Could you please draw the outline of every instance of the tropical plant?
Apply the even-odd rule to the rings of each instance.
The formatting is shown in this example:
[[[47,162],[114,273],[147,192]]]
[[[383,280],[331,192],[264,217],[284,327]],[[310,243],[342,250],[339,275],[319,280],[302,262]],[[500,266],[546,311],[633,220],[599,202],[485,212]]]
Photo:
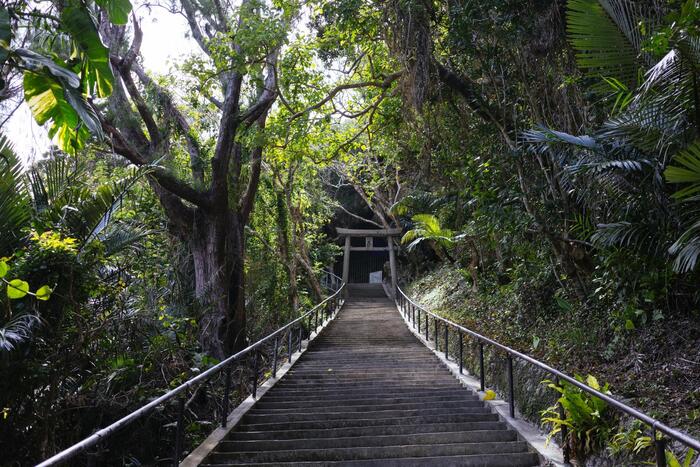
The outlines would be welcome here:
[[[439,220],[434,215],[428,214],[417,214],[412,217],[413,227],[405,233],[401,240],[401,244],[408,244],[407,249],[411,251],[424,241],[429,243],[438,256],[444,256],[451,261],[455,261],[450,255],[448,249],[455,242],[455,236],[453,231],[449,229],[441,227]]]
[[[688,141],[697,131],[697,86],[694,73],[698,66],[700,44],[696,30],[689,26],[688,19],[698,15],[697,1],[684,1],[680,18],[670,26],[664,27],[640,4],[626,0],[570,0],[567,9],[567,30],[571,44],[577,52],[578,65],[586,70],[596,92],[614,91],[613,115],[593,135],[575,136],[541,127],[524,133],[524,139],[542,154],[549,154],[562,172],[561,183],[596,223],[598,230],[589,237],[598,247],[618,247],[651,253],[647,258],[676,256],[674,269],[686,273],[694,268],[700,255],[696,208],[681,210],[670,201],[668,187],[661,183],[664,173],[670,183],[692,183],[688,187],[674,195],[687,205],[696,206],[698,149]],[[673,160],[679,165],[666,168],[674,152]]]
[[[677,457],[675,453],[669,450],[665,450],[665,456],[668,467],[691,467],[692,463],[695,458],[696,453],[694,449],[688,449],[682,461]]]
[[[557,384],[550,380],[544,380],[543,384],[561,394],[556,404],[542,411],[541,416],[542,425],[548,425],[550,429],[547,440],[560,433],[565,426],[567,431],[566,445],[578,460],[583,460],[591,454],[599,451],[607,445],[617,426],[617,421],[614,413],[609,407],[605,401],[565,381]],[[586,378],[576,374],[575,379],[604,394],[611,395],[608,384],[601,386],[595,377],[589,374]],[[559,411],[563,408],[563,417]]]
[[[611,438],[608,448],[613,455],[623,455],[631,453],[636,456],[644,457],[648,457],[652,454],[650,451],[653,446],[653,441],[651,436],[644,434],[644,427],[639,421],[635,421],[628,429],[620,431]]]
[[[10,277],[10,258],[16,251],[22,256],[27,246],[34,243],[41,252],[68,252],[79,257],[83,267],[100,270],[105,258],[128,250],[152,233],[138,224],[113,221],[126,195],[142,177],[146,176],[152,169],[148,166],[131,170],[127,177],[100,185],[91,190],[81,182],[86,176],[85,165],[59,153],[24,172],[14,156],[10,147],[5,145],[2,159],[15,163],[2,165],[0,160],[0,210],[7,215],[2,220],[5,229],[0,237],[1,250],[5,257],[0,257],[0,283],[5,285],[7,298],[18,301],[28,295],[42,301],[49,300],[53,286],[43,285],[32,291],[29,282],[23,278]],[[41,321],[28,306],[16,311],[11,310],[0,325],[0,334],[6,339],[2,349],[10,350],[30,336],[32,328]],[[102,248],[100,256],[79,254],[98,241]]]
[[[677,271],[684,272],[694,270],[700,258],[700,142],[696,142],[678,153],[673,159],[676,165],[669,166],[664,173],[668,183],[684,184],[683,188],[674,193],[673,197],[681,203],[682,209],[681,214],[686,229],[670,247],[669,252],[675,256],[674,267]]]
[[[19,70],[23,75],[24,98],[38,124],[49,126],[49,137],[54,137],[63,150],[73,153],[82,148],[90,135],[102,136],[102,125],[89,99],[108,97],[112,92],[114,81],[108,50],[102,43],[94,17],[96,10],[103,9],[112,24],[125,25],[132,7],[129,0],[97,0],[93,3],[73,0],[66,2],[44,2],[40,10],[31,2],[24,0],[5,2],[0,8],[0,66],[7,70]],[[3,75],[0,79],[0,91],[9,85],[10,78]],[[29,48],[24,47],[26,38],[31,39]]]

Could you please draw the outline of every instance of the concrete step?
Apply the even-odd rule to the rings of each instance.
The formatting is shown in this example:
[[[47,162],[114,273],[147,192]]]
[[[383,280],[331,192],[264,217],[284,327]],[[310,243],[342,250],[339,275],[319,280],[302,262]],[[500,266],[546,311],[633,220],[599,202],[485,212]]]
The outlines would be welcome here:
[[[484,403],[478,400],[438,401],[411,402],[399,403],[381,403],[367,404],[365,400],[361,400],[362,404],[348,404],[348,401],[339,401],[337,405],[332,406],[315,404],[303,406],[271,406],[268,404],[257,404],[249,413],[281,414],[288,413],[286,414],[298,413],[302,411],[306,413],[311,412],[319,413],[330,412],[373,412],[395,410],[409,410],[456,409],[472,407],[484,408]]]
[[[390,388],[384,387],[380,393],[374,388],[364,389],[346,387],[342,389],[328,389],[322,390],[316,389],[312,391],[302,388],[297,388],[283,389],[276,386],[265,396],[267,400],[292,400],[289,398],[298,398],[298,400],[317,400],[328,399],[333,400],[362,397],[417,397],[465,394],[471,394],[469,390],[454,385],[446,385],[436,386],[429,388],[410,388],[396,387]]]
[[[505,442],[485,442],[475,443],[400,445],[396,446],[364,447],[342,447],[330,449],[298,449],[278,451],[226,452],[215,451],[210,457],[211,462],[218,463],[302,462],[315,461],[340,461],[405,457],[428,457],[459,456],[510,453],[527,453],[527,443],[515,441],[507,441]]]
[[[330,429],[309,429],[254,431],[235,431],[229,434],[228,439],[235,440],[264,440],[315,439],[368,436],[383,436],[409,434],[422,434],[456,432],[483,431],[493,431],[506,430],[507,426],[502,422],[496,421],[488,422],[474,422],[444,423],[412,425],[408,424],[361,427],[349,427]]]
[[[414,433],[401,435],[357,436],[333,438],[254,440],[224,440],[217,448],[217,452],[241,452],[272,451],[302,449],[326,449],[356,447],[375,447],[405,445],[444,444],[490,442],[501,442],[516,441],[517,437],[514,431],[505,430],[480,430],[453,432]]]
[[[250,467],[332,467],[336,466],[359,467],[480,467],[530,467],[539,465],[539,459],[535,453],[516,453],[511,454],[474,455],[462,456],[432,457],[413,458],[407,457],[400,458],[329,462],[325,461],[315,462],[284,462],[262,463],[241,463],[235,464],[231,463],[215,464],[201,464],[208,467],[231,467],[239,465]]]
[[[481,421],[498,421],[498,415],[490,413],[477,413],[473,414],[445,415],[426,415],[410,417],[374,418],[337,420],[282,421],[263,423],[242,423],[240,430],[259,431],[268,429],[275,430],[316,429],[326,429],[365,426],[387,426],[403,424],[420,424],[424,423],[428,424],[443,423],[458,423],[468,421],[476,422]]]
[[[365,420],[418,417],[429,413],[430,416],[447,415],[468,417],[472,415],[483,414],[491,414],[490,409],[483,406],[474,407],[440,408],[428,410],[418,409],[401,409],[353,411],[342,411],[332,408],[328,411],[316,412],[312,409],[302,412],[291,413],[283,412],[251,411],[245,416],[244,421],[253,424],[260,423],[289,422],[311,422],[361,419]]]

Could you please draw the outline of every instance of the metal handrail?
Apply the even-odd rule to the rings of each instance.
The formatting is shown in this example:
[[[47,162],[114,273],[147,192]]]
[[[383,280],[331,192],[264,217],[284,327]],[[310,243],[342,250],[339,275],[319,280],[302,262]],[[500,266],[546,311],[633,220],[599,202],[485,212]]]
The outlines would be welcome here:
[[[463,367],[461,334],[465,334],[474,337],[480,344],[480,376],[481,388],[483,392],[485,379],[483,357],[483,344],[488,344],[508,354],[509,401],[510,415],[514,418],[514,394],[512,370],[512,356],[521,359],[551,374],[559,380],[563,380],[590,394],[603,400],[610,405],[623,412],[639,420],[652,428],[653,436],[656,446],[656,461],[658,466],[665,466],[665,438],[656,439],[656,433],[660,432],[694,450],[700,451],[700,441],[678,430],[672,428],[644,413],[608,395],[603,393],[548,365],[467,328],[429,311],[409,298],[403,290],[397,286],[396,301],[399,308],[415,326],[416,318],[414,312],[418,311],[418,324],[420,328],[420,312],[425,314],[426,336],[428,335],[428,317],[432,317],[435,324],[435,334],[436,350],[438,350],[438,322],[442,322],[445,327],[445,339],[448,335],[447,331],[448,327],[456,329],[460,337],[459,355],[460,373]],[[446,341],[445,354],[448,358],[448,346]]]
[[[325,308],[330,316],[341,308],[344,302],[341,294],[347,284],[341,282],[340,287],[331,295],[299,317],[205,371],[104,428],[100,429],[90,436],[36,465],[36,467],[46,467],[59,465],[94,447],[126,426],[143,417],[157,407],[180,396],[175,445],[176,445],[173,466],[179,465],[180,446],[182,441],[182,414],[184,407],[182,393],[225,369],[227,370],[227,377],[221,426],[225,426],[228,415],[228,402],[230,387],[230,372],[232,364],[255,351],[255,364],[256,369],[253,379],[253,389],[252,394],[255,398],[258,383],[257,378],[257,350],[264,344],[274,339],[275,345],[275,355],[272,376],[276,376],[279,336],[289,329],[289,360],[291,364],[293,351],[291,331],[298,325],[300,329],[299,351],[301,348],[301,326],[303,321],[308,318],[310,324],[312,314],[315,319],[314,329],[318,332],[318,324],[319,312]]]

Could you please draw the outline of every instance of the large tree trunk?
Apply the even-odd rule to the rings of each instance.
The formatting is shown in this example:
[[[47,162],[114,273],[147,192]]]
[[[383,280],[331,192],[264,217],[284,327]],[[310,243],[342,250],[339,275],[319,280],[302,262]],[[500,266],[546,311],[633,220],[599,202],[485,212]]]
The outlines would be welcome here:
[[[288,210],[286,202],[286,196],[284,192],[276,191],[276,214],[278,247],[280,255],[285,264],[287,269],[289,286],[288,291],[288,304],[290,309],[290,313],[289,317],[294,317],[298,308],[299,299],[297,283],[297,265],[293,258],[292,252],[293,246],[290,241],[289,234],[289,221]]]
[[[198,210],[189,242],[193,257],[195,277],[195,295],[201,307],[200,327],[199,338],[203,352],[220,359],[245,346],[245,319],[243,251],[244,246],[243,235],[236,215],[227,212],[206,214]]]

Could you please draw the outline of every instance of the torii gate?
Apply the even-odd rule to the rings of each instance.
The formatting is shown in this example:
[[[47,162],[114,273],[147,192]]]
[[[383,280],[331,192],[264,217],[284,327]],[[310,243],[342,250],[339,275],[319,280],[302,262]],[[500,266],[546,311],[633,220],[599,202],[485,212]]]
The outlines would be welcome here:
[[[343,281],[347,283],[349,278],[350,258],[351,251],[389,251],[389,256],[392,291],[395,295],[397,285],[396,281],[397,277],[395,250],[399,246],[395,244],[393,237],[401,236],[402,228],[378,229],[359,229],[337,228],[336,230],[340,237],[344,237],[345,241],[343,263],[343,273],[342,277]],[[361,247],[355,247],[351,246],[351,237],[365,237],[365,245]],[[375,247],[373,243],[373,237],[385,237],[387,241],[387,247]]]

